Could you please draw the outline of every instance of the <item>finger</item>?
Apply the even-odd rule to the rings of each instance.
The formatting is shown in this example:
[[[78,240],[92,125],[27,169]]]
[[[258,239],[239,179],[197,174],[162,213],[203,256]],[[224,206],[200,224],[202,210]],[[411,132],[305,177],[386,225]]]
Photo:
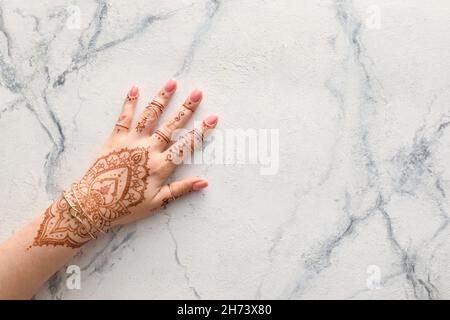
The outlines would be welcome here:
[[[122,111],[115,125],[114,129],[113,134],[118,134],[127,133],[131,126],[138,97],[139,97],[139,90],[137,86],[133,85],[133,86],[128,93],[123,105]]]
[[[151,131],[155,128],[158,119],[161,115],[163,111],[166,107],[177,88],[177,83],[175,79],[170,79],[165,85],[151,101],[150,101],[141,115],[137,124],[135,130],[137,134],[142,135],[149,136]]]
[[[191,177],[186,179],[174,182],[164,186],[160,189],[159,193],[155,196],[154,201],[162,207],[166,205],[170,202],[176,199],[193,191],[198,191],[203,189],[207,187],[209,183],[205,180],[195,177]]]
[[[202,146],[204,139],[211,130],[217,125],[218,119],[218,115],[210,115],[203,121],[201,126],[190,131],[183,137],[172,145],[169,149],[164,152],[164,157],[166,161],[174,165],[181,164],[185,157],[190,154],[196,149]]]
[[[202,99],[202,91],[198,89],[195,89],[186,100],[178,110],[173,114],[169,120],[162,125],[159,129],[155,131],[153,135],[155,139],[155,144],[154,148],[161,151],[171,142],[173,134],[176,130],[184,127],[187,123],[199,105]]]

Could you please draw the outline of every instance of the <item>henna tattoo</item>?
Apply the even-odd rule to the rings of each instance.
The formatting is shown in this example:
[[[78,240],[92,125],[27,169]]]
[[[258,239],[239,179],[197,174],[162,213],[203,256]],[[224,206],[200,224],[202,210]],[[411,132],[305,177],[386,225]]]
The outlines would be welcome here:
[[[195,149],[203,144],[204,140],[204,136],[207,131],[212,127],[205,122],[202,123],[202,128],[200,129],[195,128],[190,131],[184,136],[176,143],[168,149],[165,161],[176,162],[178,163],[183,157],[185,150],[190,149],[190,152],[193,153]]]
[[[161,207],[165,208],[171,201],[175,200],[180,196],[174,196],[174,195],[171,189],[171,185],[169,184],[167,185],[170,195],[170,197],[167,197],[162,200],[162,202]]]
[[[34,239],[33,244],[29,247],[36,246],[51,245],[55,246],[62,245],[73,248],[76,248],[89,241],[91,238],[85,225],[76,220],[70,212],[72,209],[66,200],[62,196],[46,210],[44,214],[44,218],[41,224],[38,232]]]
[[[165,106],[158,102],[159,101],[153,100],[149,103],[149,106],[153,106],[159,109],[160,112],[162,113],[165,108]]]
[[[184,110],[180,110],[165,126],[170,132],[174,132],[176,129],[180,127],[179,121],[180,122],[181,121],[183,117],[187,116],[187,112],[189,111],[192,113],[193,111],[184,105],[182,106],[186,108]]]
[[[116,127],[124,128],[124,129],[128,130],[129,128],[126,124],[127,120],[126,122],[127,116],[125,114],[121,114],[123,115],[120,115],[115,125],[116,125]],[[116,131],[119,132],[119,131],[120,130]]]
[[[146,115],[143,115],[139,121],[138,122],[135,129],[136,131],[136,132],[140,133],[145,129],[146,125],[148,119]]]
[[[169,162],[173,162],[174,157],[173,154],[172,149],[173,148],[169,149],[166,157],[166,161]]]
[[[148,103],[143,114],[137,124],[135,129],[137,133],[141,133],[146,127],[149,123],[153,123],[157,120],[164,109],[164,105],[163,105],[155,100],[152,100],[152,101]]]
[[[142,116],[141,117],[136,126],[136,130],[139,134],[140,133],[146,128],[147,124],[151,123],[157,120],[159,116],[160,109],[156,107],[156,109],[150,102],[145,109]]]
[[[204,128],[202,129],[203,131],[199,131],[201,130],[195,128],[188,133],[192,135],[193,140],[194,144],[196,140],[197,143],[203,143],[204,139],[204,134],[203,134],[204,130],[205,130]]]
[[[166,161],[169,161],[174,163],[179,164],[183,158],[185,150],[186,150],[190,147],[191,153],[192,153],[194,149],[194,145],[192,141],[192,139],[188,139],[187,137],[182,137],[179,141],[169,148],[166,157]]]
[[[129,149],[125,148],[111,153],[96,160],[81,181],[73,186],[71,192],[67,193],[48,208],[44,214],[44,218],[41,224],[32,246],[60,245],[74,248],[78,248],[91,239],[90,234],[105,231],[111,226],[114,221],[123,216],[130,214],[130,208],[137,205],[143,201],[149,173],[147,165],[148,161],[148,149],[144,148]],[[81,221],[75,218],[79,217]]]
[[[162,201],[162,203],[161,208],[165,208],[169,203],[171,200],[171,198],[164,198]]]
[[[130,128],[126,126],[119,123],[116,123],[116,126],[119,127],[123,128],[127,130]],[[118,127],[118,131],[116,132],[119,132],[120,131]]]
[[[137,95],[135,96],[130,96],[128,93],[126,100],[129,102],[136,100],[138,96]]]
[[[78,205],[78,201],[73,194],[64,192],[63,191],[62,196],[64,198],[71,208],[69,211],[70,214],[83,225],[87,226],[88,229],[92,224],[92,223],[88,217],[82,212],[82,208]],[[94,234],[87,230],[87,232],[91,237],[93,239],[95,238]],[[75,213],[71,212],[75,210]],[[86,224],[86,220],[88,220],[87,222]]]
[[[202,134],[204,135],[205,132],[210,129],[214,127],[213,125],[208,125],[210,124],[206,123],[206,121],[202,121]]]
[[[185,102],[182,106],[188,110],[190,110],[193,114],[194,110],[192,108],[187,105],[186,104]],[[191,105],[191,102],[188,102],[189,105]]]
[[[182,120],[181,119],[185,114],[185,112],[184,111],[180,111],[177,115],[178,116],[175,116],[174,120],[178,122],[178,121]]]
[[[166,197],[168,198],[164,198],[162,201],[161,208],[166,208],[167,205],[174,200],[178,199],[180,197]]]
[[[139,96],[139,91],[136,90],[136,94],[134,95],[132,95],[130,94],[131,90],[127,95],[126,99],[128,102],[135,101]]]
[[[179,111],[177,115],[176,115],[171,123],[179,122],[183,117],[187,115],[186,112],[188,111],[192,113],[194,112],[194,110],[187,106],[185,102],[182,106],[185,109],[180,111]]]
[[[171,142],[171,139],[165,134],[161,131],[160,130],[156,130],[154,133],[158,139],[159,140],[168,144]]]

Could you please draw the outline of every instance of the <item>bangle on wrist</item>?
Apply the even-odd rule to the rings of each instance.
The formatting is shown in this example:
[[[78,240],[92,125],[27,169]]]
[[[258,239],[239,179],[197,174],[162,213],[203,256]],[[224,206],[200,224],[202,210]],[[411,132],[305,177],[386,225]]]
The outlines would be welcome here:
[[[83,207],[81,202],[77,196],[75,190],[78,184],[73,184],[71,192],[62,192],[62,196],[69,206],[69,214],[74,218],[82,225],[86,227],[86,232],[90,235],[93,240],[97,238],[93,233],[88,230],[92,229],[96,229],[94,233],[98,232],[105,233],[104,231],[99,228],[95,228],[95,223],[90,218]],[[85,225],[87,221],[88,226]]]

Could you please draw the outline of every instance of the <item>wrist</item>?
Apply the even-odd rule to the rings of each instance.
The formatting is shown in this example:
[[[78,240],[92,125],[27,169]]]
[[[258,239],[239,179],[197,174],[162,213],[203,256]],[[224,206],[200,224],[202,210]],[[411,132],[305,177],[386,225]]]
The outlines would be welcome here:
[[[59,198],[46,209],[41,219],[38,231],[34,239],[32,246],[65,246],[75,249],[80,247],[96,237],[98,235],[99,231],[95,229],[94,225],[90,225],[86,217],[81,217],[78,211],[79,209],[78,205],[71,202],[69,193],[64,193]]]

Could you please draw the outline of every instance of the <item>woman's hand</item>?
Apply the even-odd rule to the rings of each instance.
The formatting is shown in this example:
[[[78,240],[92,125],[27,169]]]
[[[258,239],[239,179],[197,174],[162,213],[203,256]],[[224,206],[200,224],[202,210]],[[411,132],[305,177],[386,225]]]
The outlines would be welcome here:
[[[138,88],[134,86],[127,95],[120,115],[112,133],[94,163],[80,181],[72,186],[71,190],[65,193],[47,209],[32,246],[43,246],[50,245],[77,248],[93,238],[99,233],[105,232],[112,226],[128,223],[147,216],[172,200],[194,190],[201,190],[208,185],[207,181],[194,177],[169,184],[165,184],[166,179],[172,174],[178,164],[197,147],[202,143],[204,136],[217,125],[218,117],[214,115],[207,117],[202,123],[201,127],[193,129],[179,140],[171,144],[174,131],[184,127],[201,102],[203,93],[199,90],[194,90],[168,121],[155,131],[158,119],[167,106],[177,87],[176,80],[169,80],[147,106],[135,125],[132,124],[139,93]]]

